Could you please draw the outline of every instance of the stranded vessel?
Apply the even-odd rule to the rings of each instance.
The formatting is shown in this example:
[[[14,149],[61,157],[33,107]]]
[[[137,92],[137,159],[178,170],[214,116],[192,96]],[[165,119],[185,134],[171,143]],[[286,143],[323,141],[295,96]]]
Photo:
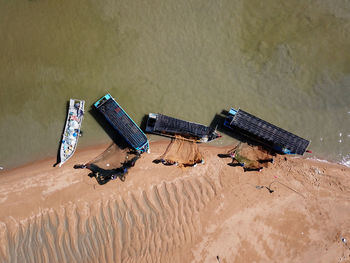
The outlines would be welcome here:
[[[224,122],[224,126],[232,130],[250,138],[271,148],[277,152],[285,154],[296,154],[303,155],[309,145],[309,141],[287,131],[261,119],[246,112],[240,109],[238,110],[231,108],[226,117]]]
[[[179,135],[187,139],[193,139],[198,142],[207,142],[215,139],[221,137],[216,131],[217,130],[203,125],[178,119],[164,115],[160,114],[150,113],[147,121],[146,128],[146,132],[151,133],[172,137]]]
[[[94,104],[95,108],[102,114],[111,125],[118,134],[123,137],[128,144],[135,150],[140,153],[142,153],[149,150],[149,143],[147,137],[139,127],[129,116],[110,94],[106,94]]]
[[[60,149],[60,160],[59,167],[61,167],[68,159],[72,157],[76,149],[78,140],[80,134],[80,130],[84,114],[84,108],[85,102],[84,100],[70,99],[68,112],[64,131],[62,137]]]

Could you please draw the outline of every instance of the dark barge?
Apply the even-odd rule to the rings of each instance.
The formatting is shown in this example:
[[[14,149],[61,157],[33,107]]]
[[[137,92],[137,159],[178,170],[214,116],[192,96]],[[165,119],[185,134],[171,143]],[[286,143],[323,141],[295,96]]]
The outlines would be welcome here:
[[[141,153],[149,150],[149,143],[147,137],[139,127],[129,116],[115,100],[110,94],[107,94],[104,96],[94,104],[95,108],[101,113],[112,126],[125,140],[132,148]]]
[[[146,128],[146,132],[165,136],[170,137],[174,137],[178,135],[188,139],[193,140],[193,139],[197,142],[207,142],[215,139],[221,137],[216,131],[216,129],[212,128],[199,124],[178,119],[164,115],[160,114],[150,113],[147,121]]]
[[[240,109],[238,111],[233,108],[231,108],[224,122],[224,126],[232,130],[250,138],[271,148],[277,152],[285,154],[296,154],[303,155],[309,145],[309,141],[287,131],[261,119],[246,112]]]

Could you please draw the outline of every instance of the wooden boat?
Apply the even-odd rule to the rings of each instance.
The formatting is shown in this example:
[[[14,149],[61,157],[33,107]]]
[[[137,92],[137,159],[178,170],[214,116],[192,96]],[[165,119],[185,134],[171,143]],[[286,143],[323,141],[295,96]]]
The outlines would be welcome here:
[[[177,134],[189,140],[194,140],[197,142],[208,142],[221,137],[221,135],[217,133],[216,129],[202,125],[197,123],[180,120],[175,118],[160,114],[150,113],[147,121],[146,128],[146,132],[160,135],[170,137],[175,137]]]
[[[296,154],[303,155],[309,145],[309,141],[272,124],[248,113],[240,109],[238,110],[231,108],[228,113],[225,119],[224,124],[225,127],[234,131],[268,147],[279,153],[286,154]]]
[[[60,149],[60,160],[59,167],[61,167],[68,159],[72,157],[76,149],[78,140],[80,134],[80,130],[84,114],[84,108],[85,102],[84,100],[70,99],[68,112],[64,131],[62,137]]]
[[[144,152],[149,151],[149,142],[147,137],[139,127],[123,109],[110,94],[106,94],[94,104],[95,108],[102,114],[111,125],[115,131],[119,133],[129,145],[135,150],[140,153]]]

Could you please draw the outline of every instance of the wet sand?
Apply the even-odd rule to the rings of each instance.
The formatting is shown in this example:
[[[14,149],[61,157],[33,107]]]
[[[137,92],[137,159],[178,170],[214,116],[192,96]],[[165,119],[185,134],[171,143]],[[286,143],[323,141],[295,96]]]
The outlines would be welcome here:
[[[350,241],[350,168],[340,165],[293,157],[277,156],[274,162],[260,172],[243,172],[242,167],[232,167],[227,165],[231,160],[218,158],[217,154],[226,152],[233,146],[219,147],[200,145],[200,151],[206,162],[195,167],[182,168],[151,163],[166,150],[168,142],[153,142],[150,154],[144,154],[128,174],[125,181],[115,180],[103,185],[98,185],[95,179],[88,176],[89,170],[73,170],[73,164],[88,162],[105,150],[108,145],[103,145],[79,151],[62,168],[52,167],[55,159],[48,159],[9,171],[2,171],[0,178],[0,262],[218,262],[217,255],[221,262],[350,262],[350,250],[341,240],[342,236]]]

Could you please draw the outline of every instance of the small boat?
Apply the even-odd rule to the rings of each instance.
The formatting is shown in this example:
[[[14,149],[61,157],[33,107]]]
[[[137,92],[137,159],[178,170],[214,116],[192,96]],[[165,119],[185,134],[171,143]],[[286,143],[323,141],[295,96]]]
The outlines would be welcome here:
[[[216,129],[199,124],[178,119],[161,114],[149,113],[149,114],[146,126],[146,132],[165,136],[174,138],[177,134],[189,140],[194,140],[197,142],[208,142],[221,137],[220,133],[217,133]]]
[[[84,100],[70,99],[68,112],[64,131],[62,137],[61,145],[60,150],[60,160],[59,167],[61,167],[68,159],[72,157],[76,149],[79,136],[80,136],[80,130],[84,114],[84,106],[85,102]]]

